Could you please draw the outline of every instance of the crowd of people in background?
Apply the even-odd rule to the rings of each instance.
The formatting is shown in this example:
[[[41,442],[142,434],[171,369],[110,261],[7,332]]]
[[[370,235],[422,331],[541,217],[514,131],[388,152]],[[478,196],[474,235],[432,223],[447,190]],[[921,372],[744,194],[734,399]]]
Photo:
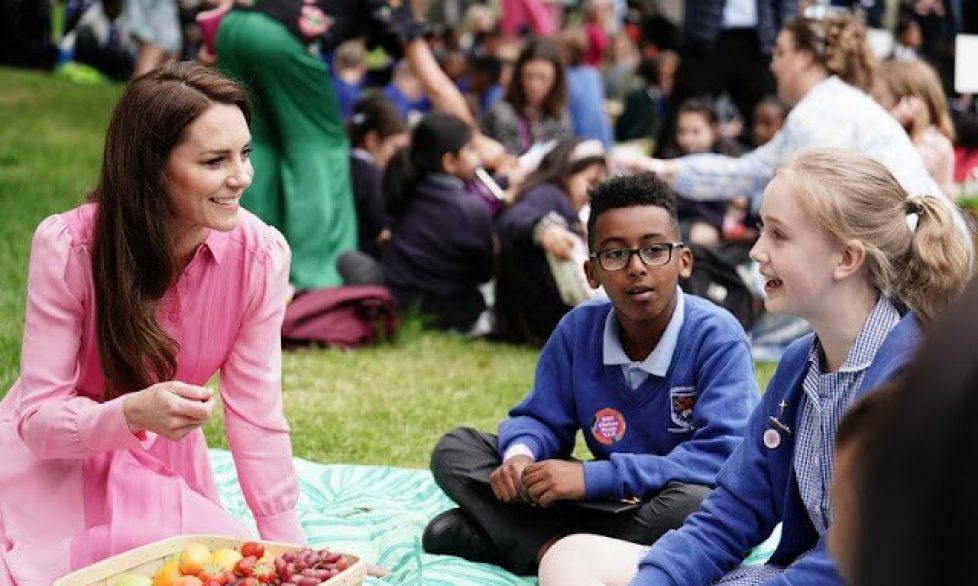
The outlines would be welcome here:
[[[656,0],[510,1],[485,3],[457,0],[412,3],[426,27],[413,33],[424,38],[430,60],[391,41],[407,31],[349,34],[363,23],[290,15],[285,2],[70,0],[64,6],[64,31],[58,48],[43,58],[23,27],[20,53],[9,36],[2,60],[38,64],[68,61],[90,67],[115,80],[136,76],[167,60],[200,58],[234,79],[245,80],[257,102],[253,123],[256,184],[246,193],[244,205],[284,233],[294,252],[291,282],[301,289],[369,282],[391,286],[400,301],[429,309],[441,304],[421,297],[471,296],[471,313],[499,303],[491,319],[433,319],[447,328],[542,344],[566,308],[547,318],[525,309],[557,292],[547,259],[569,260],[570,237],[588,214],[571,184],[578,162],[545,157],[551,148],[569,157],[571,140],[599,142],[602,173],[635,168],[615,155],[621,152],[649,154],[646,166],[671,183],[677,193],[683,240],[716,252],[743,276],[754,238],[758,199],[776,165],[797,148],[859,142],[858,150],[885,154],[897,174],[913,174],[917,164],[903,165],[876,106],[863,96],[870,96],[904,128],[933,182],[907,186],[931,191],[934,184],[952,201],[977,181],[978,106],[972,96],[952,91],[953,34],[978,31],[978,18],[969,3],[937,0],[892,2],[689,2],[678,8]],[[446,100],[438,81],[450,83],[467,107],[447,110],[503,149],[490,161],[476,148],[468,175],[447,173],[438,160],[423,172],[457,179],[456,191],[473,195],[488,211],[478,230],[497,242],[451,260],[420,250],[430,269],[403,267],[384,271],[408,232],[446,229],[440,218],[405,217],[390,206],[398,179],[382,180],[397,147],[408,147],[411,128]],[[568,196],[536,209],[526,195],[543,183]],[[513,295],[513,276],[525,268],[537,286]],[[850,24],[814,25],[839,10],[853,13]],[[869,44],[865,27],[888,32],[890,44]],[[475,178],[475,168],[486,168],[504,195]],[[514,271],[514,250],[540,260]],[[853,87],[854,110],[837,107]],[[498,277],[499,295],[480,285]],[[404,292],[405,281],[418,282],[417,295]],[[413,157],[438,144],[413,145]],[[814,55],[813,64],[800,63],[800,54]],[[515,237],[514,225],[534,228]],[[559,240],[552,224],[567,230]],[[352,250],[364,258],[342,258]]]

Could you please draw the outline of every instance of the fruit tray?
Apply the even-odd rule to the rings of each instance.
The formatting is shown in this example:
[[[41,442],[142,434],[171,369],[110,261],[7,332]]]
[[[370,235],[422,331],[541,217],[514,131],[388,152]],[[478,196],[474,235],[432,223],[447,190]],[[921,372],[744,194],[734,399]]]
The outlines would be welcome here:
[[[190,543],[199,543],[212,550],[225,548],[237,549],[246,541],[219,536],[198,534],[178,536],[162,540],[122,553],[66,575],[54,582],[54,586],[112,586],[119,577],[125,574],[143,575],[152,578],[167,561],[171,561]],[[324,586],[362,586],[366,570],[366,564],[356,556],[348,554],[341,554],[350,563],[347,568],[324,583]],[[266,541],[252,540],[264,546],[266,551],[273,555],[300,550],[295,545]]]

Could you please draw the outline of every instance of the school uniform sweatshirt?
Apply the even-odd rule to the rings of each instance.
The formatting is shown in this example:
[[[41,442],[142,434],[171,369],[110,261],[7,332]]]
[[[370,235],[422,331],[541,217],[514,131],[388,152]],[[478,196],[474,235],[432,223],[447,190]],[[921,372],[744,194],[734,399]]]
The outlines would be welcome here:
[[[766,582],[764,586],[841,586],[843,582],[826,547],[826,535],[819,537],[803,504],[793,466],[795,436],[772,422],[773,417],[793,431],[799,429],[804,395],[803,386],[813,335],[809,335],[791,344],[782,358],[760,405],[751,416],[746,437],[719,473],[717,488],[680,529],[671,531],[659,539],[639,565],[639,572],[631,586],[689,586],[710,584],[741,563],[746,553],[769,535],[779,521],[783,523],[780,542],[769,563],[787,568],[782,574]],[[855,396],[854,401],[900,372],[912,358],[922,335],[913,314],[906,314],[890,332],[869,367]],[[769,429],[778,434],[778,441],[769,440],[766,447],[763,436]]]
[[[573,309],[560,322],[540,354],[533,389],[499,426],[499,454],[504,454],[509,446],[520,443],[529,448],[536,460],[570,457],[579,428],[595,460],[583,463],[588,500],[652,496],[671,481],[714,486],[717,472],[740,441],[750,412],[759,400],[747,339],[742,327],[729,312],[701,298],[684,294],[684,318],[666,376],[651,375],[634,390],[626,382],[620,365],[604,365],[602,348],[605,323],[612,306],[607,299],[592,300]]]

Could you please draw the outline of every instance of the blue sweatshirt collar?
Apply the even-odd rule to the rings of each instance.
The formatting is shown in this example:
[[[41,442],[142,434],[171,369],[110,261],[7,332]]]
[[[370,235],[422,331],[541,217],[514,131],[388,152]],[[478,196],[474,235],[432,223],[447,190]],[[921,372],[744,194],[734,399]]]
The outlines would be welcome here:
[[[603,362],[605,366],[636,364],[638,368],[652,375],[662,378],[666,376],[676,348],[685,313],[684,293],[677,285],[675,308],[669,322],[658,343],[650,354],[642,361],[637,363],[629,358],[623,348],[621,341],[618,321],[613,306],[606,318],[602,345],[603,355]]]

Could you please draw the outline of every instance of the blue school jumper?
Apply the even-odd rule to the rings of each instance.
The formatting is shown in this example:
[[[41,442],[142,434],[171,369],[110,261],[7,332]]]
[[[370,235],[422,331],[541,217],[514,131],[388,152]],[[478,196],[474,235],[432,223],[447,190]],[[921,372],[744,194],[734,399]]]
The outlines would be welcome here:
[[[659,586],[671,584],[685,586],[710,584],[741,563],[747,552],[767,537],[779,521],[783,523],[781,540],[769,563],[788,568],[764,585],[818,586],[843,585],[826,547],[826,537],[819,538],[802,501],[792,464],[795,445],[794,431],[798,429],[804,397],[803,385],[813,333],[791,344],[782,359],[759,406],[751,416],[745,439],[719,473],[717,489],[705,500],[700,511],[691,516],[681,529],[669,532],[659,540],[641,562],[633,586]],[[907,314],[890,332],[866,373],[854,400],[899,373],[912,358],[921,337],[919,326],[912,314]],[[775,442],[769,429],[778,435]],[[766,447],[764,434],[769,436]]]
[[[725,310],[700,298],[684,295],[684,319],[666,377],[650,376],[633,390],[625,380],[620,365],[603,364],[603,332],[612,304],[603,298],[579,305],[562,319],[540,355],[533,389],[499,426],[499,456],[515,443],[526,444],[537,460],[570,457],[578,428],[583,430],[588,447],[596,460],[583,463],[587,499],[642,497],[655,494],[671,481],[714,486],[718,470],[741,440],[750,412],[759,399],[745,332],[735,318]]]

